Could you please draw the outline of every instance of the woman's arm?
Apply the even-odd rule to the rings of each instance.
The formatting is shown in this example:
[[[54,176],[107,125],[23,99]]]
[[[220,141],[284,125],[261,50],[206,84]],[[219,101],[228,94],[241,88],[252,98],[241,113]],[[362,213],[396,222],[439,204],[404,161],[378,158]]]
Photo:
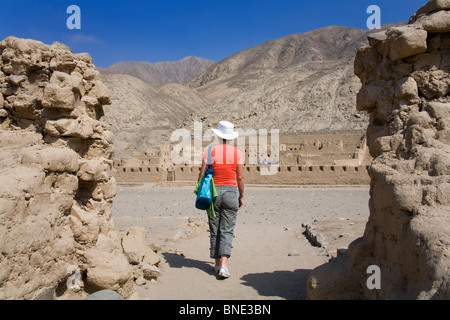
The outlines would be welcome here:
[[[244,171],[243,164],[238,164],[237,167],[236,173],[236,177],[239,193],[239,207],[240,209],[243,205],[244,191]]]
[[[198,178],[198,182],[200,181],[202,176],[206,170],[207,162],[206,164],[205,160],[203,160],[202,165]]]

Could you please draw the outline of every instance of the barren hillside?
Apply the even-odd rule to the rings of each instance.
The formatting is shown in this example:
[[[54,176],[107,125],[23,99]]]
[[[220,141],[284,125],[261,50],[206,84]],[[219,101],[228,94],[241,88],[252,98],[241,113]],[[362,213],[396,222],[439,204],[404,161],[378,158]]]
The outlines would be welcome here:
[[[113,106],[106,110],[106,118],[113,126],[113,130],[116,135],[116,156],[124,154],[130,151],[154,147],[158,144],[168,140],[173,130],[184,127],[192,131],[194,121],[204,121],[204,128],[215,127],[220,120],[228,120],[234,122],[236,127],[244,129],[280,129],[280,134],[291,134],[305,131],[314,132],[332,129],[337,130],[365,130],[368,122],[367,115],[356,111],[356,95],[361,86],[360,81],[353,73],[353,62],[358,49],[367,43],[367,36],[371,31],[351,28],[331,26],[302,34],[294,34],[267,42],[237,53],[211,66],[202,74],[182,85],[176,84],[168,84],[161,87],[155,87],[130,76],[103,74],[106,85],[111,89]]]
[[[231,92],[236,91],[273,74],[297,65],[312,62],[319,62],[344,60],[349,61],[354,58],[358,48],[367,42],[366,37],[367,31],[359,29],[332,26],[319,29],[303,34],[294,34],[281,38],[269,41],[254,47],[239,52],[214,65],[202,74],[185,84],[192,88],[196,88],[207,95],[211,95],[215,88],[225,83],[230,91],[221,93],[221,96],[227,96]]]
[[[115,157],[129,155],[135,150],[141,150],[155,146],[168,139],[172,131],[181,127],[183,119],[187,118],[198,109],[204,109],[209,102],[194,90],[178,84],[169,84],[158,88],[150,85],[132,76],[115,74],[103,74],[102,79],[111,92],[112,105],[106,108],[103,120],[112,126],[112,130],[115,136]]]
[[[214,63],[213,61],[201,58],[191,56],[175,62],[160,62],[156,63],[144,62],[120,62],[100,71],[103,73],[124,74],[133,76],[146,82],[153,86],[157,86],[170,83],[176,83],[181,84],[197,76],[203,72]]]
[[[276,128],[285,133],[293,133],[301,131],[318,131],[330,129],[330,124],[334,130],[364,130],[367,122],[366,115],[357,113],[355,107],[355,98],[360,86],[360,81],[353,73],[353,62],[357,49],[367,43],[368,30],[332,26],[301,34],[294,34],[278,39],[273,40],[237,53],[214,65],[201,75],[185,84],[195,89],[215,102],[210,108],[201,112],[208,115],[208,122],[212,124],[227,118],[241,128]],[[193,117],[200,118],[201,114]]]

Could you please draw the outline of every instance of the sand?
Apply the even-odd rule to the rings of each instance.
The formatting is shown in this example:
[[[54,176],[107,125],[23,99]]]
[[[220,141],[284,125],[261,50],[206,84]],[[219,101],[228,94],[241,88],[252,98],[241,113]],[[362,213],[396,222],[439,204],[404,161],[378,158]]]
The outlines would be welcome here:
[[[150,282],[143,286],[135,286],[136,298],[156,300],[241,300],[280,299],[297,300],[306,298],[306,280],[310,271],[336,255],[336,248],[346,248],[350,242],[362,235],[369,215],[368,203],[370,187],[246,187],[244,205],[239,212],[229,266],[231,277],[224,280],[217,278],[213,271],[213,260],[209,258],[209,235],[206,212],[195,209],[193,187],[175,187],[153,185],[129,186],[121,185],[114,200],[113,217],[116,229],[123,230],[133,225],[145,227],[148,231],[147,242],[159,246],[164,260],[160,265],[161,275],[156,282]],[[304,234],[306,224],[312,226],[326,238],[326,248],[314,246]]]

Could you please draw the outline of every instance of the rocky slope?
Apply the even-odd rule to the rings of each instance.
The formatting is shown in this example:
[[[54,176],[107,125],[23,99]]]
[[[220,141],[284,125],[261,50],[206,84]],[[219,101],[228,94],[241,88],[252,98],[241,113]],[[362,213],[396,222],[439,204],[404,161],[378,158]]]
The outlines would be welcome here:
[[[278,128],[283,133],[294,133],[300,131],[314,131],[327,130],[331,124],[334,130],[365,130],[367,117],[353,108],[360,85],[358,78],[353,75],[353,59],[358,48],[367,42],[367,35],[373,31],[332,26],[301,34],[294,34],[270,41],[238,53],[214,65],[201,75],[185,84],[213,100],[215,104],[203,111],[203,115],[208,115],[208,122],[213,124],[224,118],[235,122],[239,128]],[[195,115],[198,119],[201,115]]]
[[[170,83],[176,83],[181,84],[197,76],[203,72],[215,62],[205,59],[191,56],[175,62],[160,62],[156,63],[142,62],[119,62],[105,69],[101,69],[102,74],[103,73],[124,74],[133,76],[146,82],[153,86],[157,86]]]
[[[207,71],[190,81],[186,85],[210,96],[219,83],[226,83],[225,87],[229,88],[231,92],[223,92],[223,96],[218,95],[217,100],[252,84],[283,70],[309,62],[318,62],[342,60],[350,61],[354,56],[357,49],[366,42],[366,31],[358,29],[332,26],[316,30],[303,34],[294,34],[267,42],[237,53],[210,67]]]
[[[189,81],[184,86],[171,84],[157,88],[148,84],[126,76],[103,74],[104,81],[112,93],[113,107],[107,110],[105,120],[111,124],[116,138],[116,156],[129,155],[131,150],[142,150],[168,140],[172,131],[183,127],[192,131],[194,121],[204,121],[203,128],[216,127],[219,121],[225,119],[234,122],[236,126],[245,130],[252,128],[279,129],[282,134],[290,134],[305,131],[320,131],[327,130],[332,126],[333,130],[365,130],[367,126],[368,116],[355,110],[356,95],[361,86],[359,79],[353,73],[353,61],[358,48],[367,43],[367,36],[371,31],[351,28],[331,26],[302,34],[294,34],[278,39],[273,40],[235,54],[209,67],[204,73]]]
[[[103,74],[102,78],[106,86],[111,89],[112,106],[106,110],[103,120],[110,125],[115,136],[115,157],[128,156],[134,151],[156,146],[170,139],[171,132],[183,126],[183,119],[188,118],[197,110],[207,108],[209,101],[194,90],[178,84],[169,84],[159,87],[154,87],[134,77],[126,75]]]
[[[305,131],[313,132],[328,129],[331,124],[335,130],[353,129],[357,130],[366,128],[366,117],[353,110],[354,98],[360,86],[352,75],[353,67],[349,62],[342,61],[312,62],[297,65],[275,73],[252,83],[225,97],[193,117],[198,120],[204,115],[208,115],[208,123],[214,126],[218,121],[225,119],[234,122],[237,127],[245,129],[269,128],[280,129],[281,134],[287,134]],[[237,88],[229,86],[229,81],[222,84],[213,85],[214,99],[226,85],[226,92]]]

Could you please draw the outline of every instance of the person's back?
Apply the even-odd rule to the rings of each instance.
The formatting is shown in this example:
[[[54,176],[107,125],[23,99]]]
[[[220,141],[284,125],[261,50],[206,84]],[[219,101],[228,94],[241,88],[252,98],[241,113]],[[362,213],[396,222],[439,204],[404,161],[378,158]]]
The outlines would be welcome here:
[[[217,196],[214,200],[214,205],[215,217],[209,217],[210,235],[210,257],[215,259],[215,269],[219,276],[225,278],[230,276],[227,265],[228,258],[231,256],[232,243],[238,210],[242,207],[244,194],[243,155],[241,151],[228,143],[238,137],[238,133],[234,131],[234,125],[226,121],[221,121],[217,130],[212,129],[221,139],[221,144],[214,146],[211,150],[211,169],[214,170],[213,177],[213,181],[217,191]],[[208,147],[203,154],[203,163],[199,175],[198,180],[199,182],[207,167],[208,155]]]
[[[214,171],[213,178],[215,186],[237,186],[237,172],[238,164],[243,164],[242,152],[233,146],[226,143],[214,146],[211,151],[211,158],[212,168]],[[204,160],[207,161],[208,155],[208,149],[206,149],[204,155]]]

